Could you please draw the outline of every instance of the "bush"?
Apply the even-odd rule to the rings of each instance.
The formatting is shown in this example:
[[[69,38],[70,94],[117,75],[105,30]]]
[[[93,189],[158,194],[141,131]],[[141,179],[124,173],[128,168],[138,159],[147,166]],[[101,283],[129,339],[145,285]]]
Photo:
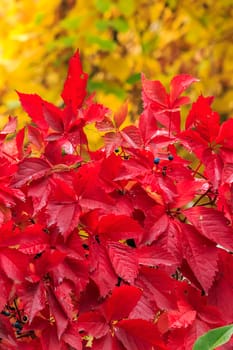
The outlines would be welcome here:
[[[206,331],[233,322],[232,297],[232,253],[233,249],[232,206],[233,131],[231,118],[220,125],[219,116],[211,107],[214,98],[201,96],[193,103],[183,126],[180,121],[180,107],[190,102],[188,97],[181,94],[198,79],[186,74],[172,78],[169,94],[159,81],[150,81],[142,74],[142,89],[143,111],[135,125],[126,125],[127,104],[113,114],[108,107],[94,102],[94,95],[87,96],[86,86],[88,77],[82,69],[78,51],[70,60],[68,73],[61,96],[65,107],[59,108],[36,95],[18,93],[22,107],[31,118],[31,123],[16,132],[17,118],[11,117],[1,131],[1,160],[0,215],[1,231],[0,280],[2,292],[0,299],[1,312],[0,349],[34,349],[51,350],[112,349],[116,350],[191,349],[196,339]],[[90,124],[103,138],[103,146],[90,145],[87,131]]]
[[[175,74],[188,73],[201,79],[200,84],[194,85],[189,94],[193,101],[200,90],[206,94],[215,96],[214,107],[222,117],[231,116],[233,111],[233,67],[232,63],[233,55],[232,35],[233,29],[233,18],[232,0],[215,1],[214,6],[212,0],[199,0],[193,1],[179,0],[127,0],[49,0],[32,1],[2,0],[0,12],[0,75],[0,128],[6,122],[8,114],[20,116],[20,128],[26,119],[20,107],[14,89],[32,93],[36,91],[43,97],[58,105],[61,101],[59,96],[68,61],[76,47],[80,47],[82,55],[89,58],[83,61],[85,70],[89,72],[88,91],[95,91],[98,101],[112,107],[116,111],[126,98],[129,100],[129,117],[134,118],[139,114],[140,88],[140,72],[142,71],[149,77],[154,77],[166,84]]]

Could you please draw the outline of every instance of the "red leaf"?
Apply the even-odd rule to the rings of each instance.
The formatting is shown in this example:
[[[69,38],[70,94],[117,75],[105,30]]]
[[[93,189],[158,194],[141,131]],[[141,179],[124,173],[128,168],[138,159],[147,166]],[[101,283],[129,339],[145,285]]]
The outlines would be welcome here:
[[[1,270],[5,273],[8,278],[14,281],[21,281],[25,278],[26,268],[27,270],[28,261],[27,257],[16,249],[10,249],[6,247],[5,247],[0,250],[0,262]]]
[[[144,162],[143,163],[139,161],[140,160],[133,158],[131,158],[127,160],[123,162],[122,162],[119,174],[115,178],[114,180],[116,181],[127,180],[135,180],[136,178],[140,176],[140,177],[145,176],[148,172],[149,168],[149,164],[144,159]]]
[[[104,245],[100,245],[94,241],[89,247],[90,251],[90,257],[89,261],[90,265],[90,277],[94,280],[98,287],[100,292],[100,295],[104,297],[113,289],[117,282],[117,276],[113,268],[105,247]]]
[[[98,232],[101,238],[102,237],[103,237],[107,239],[115,240],[126,239],[135,238],[142,232],[142,228],[140,226],[136,221],[129,217],[125,215],[117,215],[109,214],[105,216],[102,216],[99,222],[98,227]]]
[[[200,134],[197,131],[193,130],[185,130],[179,134],[179,138],[184,146],[189,152],[193,152],[197,157],[201,159],[202,157],[203,152],[207,147],[208,149],[208,142],[202,138]]]
[[[49,238],[47,234],[43,231],[43,227],[42,226],[38,224],[34,224],[25,228],[25,229],[16,236],[15,235],[14,244],[20,245],[19,246],[18,250],[22,252],[25,254],[35,255],[45,250],[49,245]],[[11,240],[11,241],[13,245],[13,240]]]
[[[176,329],[169,335],[168,346],[169,350],[189,350],[193,348],[194,343],[196,340],[198,338],[209,330],[210,328],[207,324],[200,320],[195,320],[195,321],[191,327],[190,327],[187,332],[187,329]]]
[[[214,306],[209,304],[207,296],[203,296],[201,291],[195,287],[191,286],[186,280],[184,282],[177,284],[176,292],[177,302],[178,308],[180,312],[185,312],[189,310],[196,310],[197,314],[196,320],[200,319],[207,323],[211,325],[220,326],[222,323],[221,315],[218,309]]]
[[[25,147],[24,148],[25,132],[25,128],[21,128],[23,129],[19,130],[17,134],[15,139],[16,143],[17,151],[18,151],[17,153],[18,159],[22,159],[26,153],[24,149]]]
[[[0,157],[0,171],[1,169],[0,176],[1,183],[3,180],[4,185],[9,183],[12,176],[16,171],[17,170],[17,166],[18,165],[14,164],[4,157]]]
[[[110,111],[108,108],[101,104],[92,102],[84,112],[84,118],[87,123],[98,122],[96,123],[101,123]]]
[[[24,109],[38,127],[43,130],[47,130],[48,126],[44,118],[43,109],[43,101],[40,96],[39,96],[35,94],[26,94],[17,92],[20,99],[21,104]]]
[[[118,128],[119,128],[124,121],[128,113],[128,102],[125,102],[120,108],[114,115],[114,121],[117,129]]]
[[[98,311],[92,311],[81,314],[78,319],[78,326],[80,331],[83,330],[89,335],[90,335],[98,339],[102,337],[107,334],[109,330],[109,326],[106,321],[103,315]]]
[[[215,171],[215,174],[220,176],[216,176],[216,180],[220,180],[221,179],[225,186],[228,184],[232,184],[233,180],[233,163],[227,163],[225,160],[224,164],[225,162],[224,166],[223,165],[223,163],[221,160],[220,164],[218,163],[217,171]],[[218,189],[226,193],[227,192],[223,191],[223,186],[222,186]],[[222,170],[222,172],[221,176],[219,173],[220,173],[220,169]],[[220,185],[220,181],[219,181],[216,183]],[[224,169],[221,169],[220,166],[222,166],[224,167],[222,168]],[[211,168],[212,168],[214,164],[212,164]],[[215,155],[218,156],[220,155]]]
[[[180,130],[180,107],[175,107],[169,108],[171,107],[163,109],[162,109],[159,111],[153,110],[155,119],[167,129],[170,137],[171,132],[178,133]],[[154,107],[153,104],[152,107]]]
[[[140,266],[141,265],[149,266],[154,265],[154,266],[161,265],[165,265],[170,266],[176,263],[176,259],[167,251],[162,247],[155,244],[154,245],[148,246],[144,246],[140,248],[137,249],[137,253]]]
[[[136,305],[140,298],[142,294],[141,290],[133,286],[122,285],[122,286],[114,288],[111,296],[106,300],[102,306],[102,309],[106,319],[109,323],[110,320],[120,320],[124,318],[127,318],[129,314]]]
[[[226,145],[230,142],[232,141],[233,119],[229,119],[225,121],[220,125],[219,131],[215,141],[216,143]]]
[[[50,169],[50,165],[44,160],[39,158],[26,158],[20,162],[18,166],[18,170],[14,177],[13,181],[13,185],[17,187],[21,187],[29,181],[35,180],[46,176],[48,173]]]
[[[72,324],[70,324],[68,328],[65,332],[62,337],[62,340],[72,348],[76,350],[81,350],[83,349],[82,344],[81,336],[79,335],[78,330],[77,322],[74,322],[73,320]]]
[[[62,111],[57,107],[52,104],[45,101],[43,101],[43,107],[42,105],[43,114],[44,118],[50,127],[55,131],[59,133],[61,133],[65,130],[64,129],[62,118]]]
[[[11,133],[14,133],[16,131],[17,123],[17,118],[15,117],[9,116],[8,118],[8,122],[1,128],[0,133],[2,135],[7,135]]]
[[[226,179],[221,179],[224,175],[223,168],[223,161],[220,155],[218,154],[213,154],[212,150],[211,149],[207,149],[203,152],[202,157],[202,161],[205,166],[205,170],[204,174],[209,180],[210,183],[211,181],[213,186],[216,190],[219,188],[221,181]],[[230,173],[232,174],[232,169],[230,169]]]
[[[151,81],[147,80],[144,76],[142,77],[143,93],[143,97],[144,105],[145,109],[149,108],[153,112],[154,118],[168,129],[170,136],[170,132],[180,132],[180,106],[189,102],[189,99],[183,97],[178,100],[178,96],[193,82],[198,80],[188,75],[179,75],[172,79],[170,86],[171,90],[170,96],[167,94],[165,89],[162,84],[158,81]]]
[[[222,317],[225,321],[225,324],[232,323],[233,319],[233,310],[232,306],[233,292],[233,276],[232,272],[233,260],[233,255],[229,254],[224,251],[220,251],[219,256],[219,267],[217,275],[215,280],[209,292],[208,301],[209,299],[210,304],[215,305],[221,313]]]
[[[88,76],[87,74],[83,72],[79,54],[78,50],[70,60],[69,63],[69,67],[67,76],[62,93],[61,95],[66,105],[67,105],[71,104],[74,111],[76,112],[78,108],[80,108],[86,95],[86,87]]]
[[[23,193],[19,190],[10,188],[8,184],[5,185],[0,183],[0,203],[5,204],[3,205],[9,208],[15,205],[16,203],[16,198],[17,198],[23,201],[25,200],[25,197]]]
[[[144,143],[146,145],[151,141],[156,134],[157,132],[157,124],[153,115],[153,111],[152,113],[151,109],[145,109],[141,115],[139,121],[139,130]]]
[[[27,283],[22,289],[21,287],[20,299],[23,305],[25,314],[28,316],[29,323],[31,323],[36,315],[45,308],[46,302],[47,301],[45,289],[44,284],[41,280],[40,282],[33,284],[31,284]]]
[[[43,208],[47,205],[49,196],[51,192],[52,187],[51,184],[50,179],[45,177],[43,177],[39,179],[34,181],[30,185],[30,186],[28,190],[28,196],[33,198],[32,199],[34,211],[33,214],[36,215]]]
[[[182,260],[182,246],[180,240],[180,230],[179,222],[176,222],[176,220],[168,218],[168,225],[165,232],[160,235],[157,239],[154,244],[155,244],[159,247],[163,248],[164,250],[169,252],[174,258],[176,262],[174,266],[174,268],[179,266]]]
[[[51,312],[55,319],[56,320],[57,334],[59,341],[61,338],[61,337],[68,325],[68,318],[61,305],[58,301],[54,294],[54,293],[51,288],[47,290],[47,295],[50,308]]]
[[[132,125],[130,125],[121,130],[120,133],[121,136],[123,141],[122,144],[123,147],[133,148],[136,149],[141,147],[142,143],[141,135],[140,134],[139,130],[136,126]]]
[[[148,244],[149,243],[150,244],[154,241],[158,239],[163,233],[167,232],[169,224],[169,219],[166,213],[165,212],[165,208],[161,205],[156,205],[151,208],[148,212],[147,216],[145,220],[145,235],[144,242]]]
[[[73,319],[74,311],[74,300],[72,300],[73,289],[68,281],[64,280],[66,281],[62,280],[64,281],[58,285],[54,291],[54,295],[63,309],[69,319],[71,320]],[[68,280],[68,275],[67,278]]]
[[[117,147],[121,146],[122,140],[120,133],[110,132],[109,132],[104,135],[104,141],[106,149],[106,155],[109,156],[110,156],[113,151],[114,153],[114,151]]]
[[[46,327],[43,330],[40,337],[41,343],[41,349],[44,350],[55,350],[53,349],[60,350],[64,350],[64,344],[58,337],[55,325],[54,324],[52,325],[48,323]]]
[[[205,191],[207,185],[205,181],[201,181],[200,179],[197,180],[192,178],[192,180],[181,180],[176,186],[178,196],[174,201],[173,206],[179,208],[192,201],[196,194],[200,194],[203,191],[202,188],[205,188]]]
[[[152,269],[148,267],[141,267],[139,275],[135,283],[135,285],[142,289],[152,303],[156,303],[157,306],[161,309],[169,309],[174,308],[176,304],[175,301],[175,295],[171,293],[175,287],[175,282],[165,271],[158,269]]]
[[[113,337],[110,333],[110,332],[100,339],[95,339],[93,343],[92,348],[94,350],[125,350],[125,349],[121,343],[114,337]]]
[[[97,121],[95,125],[97,129],[98,130],[104,132],[110,131],[114,129],[114,125],[111,119],[109,118],[111,117],[105,116],[102,121]]]
[[[142,76],[142,85],[143,93],[144,97],[143,98],[144,104],[148,102],[148,98],[150,101],[154,101],[156,102],[162,106],[166,106],[168,102],[168,96],[166,91],[164,87],[161,83],[160,81],[154,81],[148,80],[143,74]]]
[[[71,202],[70,203],[64,202],[59,202],[51,201],[47,206],[47,211],[49,218],[48,225],[50,226],[54,224],[57,226],[60,232],[64,237],[66,239],[71,231],[76,227],[79,221],[80,214],[81,212],[79,204]]]
[[[77,200],[77,197],[73,189],[66,182],[57,179],[56,181],[53,181],[54,187],[48,203],[46,209],[46,211],[49,217],[48,224],[50,226],[54,224],[57,226],[60,232],[66,239],[70,233],[76,226],[78,224],[81,211],[80,205]]]
[[[180,328],[186,328],[190,326],[194,321],[196,318],[196,311],[194,310],[184,310],[183,312],[179,311],[175,311],[171,310],[173,311],[169,311],[167,315],[168,318],[169,328],[173,329]]]
[[[185,210],[185,214],[189,220],[201,234],[214,242],[222,246],[227,249],[233,250],[233,231],[231,227],[227,225],[227,221],[223,214],[219,211],[215,209],[211,208],[207,208],[200,206],[196,206]]]
[[[131,319],[143,319],[148,321],[152,321],[156,318],[156,314],[159,310],[156,304],[152,299],[151,301],[151,296],[150,291],[145,289],[141,297],[136,305],[130,313],[128,318]],[[144,287],[142,283],[141,286],[141,291],[143,287]]]
[[[137,255],[135,250],[123,244],[115,242],[112,242],[107,244],[109,255],[112,265],[117,275],[132,285],[138,273],[138,262]]]
[[[32,270],[34,274],[35,272],[36,274],[37,279],[38,277],[43,279],[46,274],[54,269],[58,269],[59,264],[61,264],[64,260],[66,256],[66,254],[57,249],[51,248],[43,252],[43,254],[34,260],[34,266]]]
[[[64,249],[61,251],[57,249],[51,255],[50,253],[50,258],[48,263],[45,267],[46,271],[50,270],[53,277],[54,284],[58,286],[63,282],[67,280],[74,286],[77,298],[79,296],[80,292],[84,290],[88,281],[88,266],[87,262],[79,257],[74,258],[69,256],[69,249]]]
[[[183,256],[187,261],[194,274],[201,285],[207,294],[213,282],[217,269],[217,265],[218,253],[215,244],[203,237],[199,233],[193,226],[184,224],[180,227],[182,227],[182,242]]]
[[[44,138],[43,138],[41,130],[31,125],[29,125],[27,126],[28,130],[28,136],[30,143],[34,145],[40,150],[42,147],[44,142]]]
[[[127,350],[151,350],[152,344],[156,349],[161,350],[166,350],[167,348],[161,339],[161,336],[158,330],[156,325],[152,323],[145,320],[137,319],[132,320],[123,320],[117,323],[115,327],[116,336],[123,344]]]
[[[180,74],[182,75],[175,76],[172,80],[170,84],[170,101],[173,105],[175,103],[177,99],[183,91],[187,89],[192,83],[197,82],[200,80],[187,74]]]
[[[0,347],[1,350],[14,350],[18,348],[18,344],[17,344],[13,329],[9,319],[4,316],[0,314],[0,336],[1,340]]]
[[[202,138],[208,142],[212,142],[217,136],[219,132],[219,120],[220,118],[218,114],[211,109],[211,104],[214,98],[210,97],[206,97],[200,96],[199,97],[196,102],[194,102],[187,118],[186,123],[186,129],[194,128]]]
[[[222,310],[217,307],[210,304],[207,304],[198,310],[198,317],[203,321],[209,324],[214,327],[218,327],[226,324],[226,322],[222,320],[225,319],[225,315],[224,314],[224,318],[222,314],[221,315]]]
[[[0,273],[0,288],[1,292],[0,297],[0,309],[3,310],[7,303],[9,298],[12,287],[12,282],[4,273]]]

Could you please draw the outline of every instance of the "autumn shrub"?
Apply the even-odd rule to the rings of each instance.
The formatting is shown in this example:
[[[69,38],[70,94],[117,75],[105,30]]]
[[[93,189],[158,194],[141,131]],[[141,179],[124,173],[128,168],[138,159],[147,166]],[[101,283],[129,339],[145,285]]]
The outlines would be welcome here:
[[[222,117],[231,116],[233,112],[233,47],[232,43],[233,23],[233,11],[232,0],[215,1],[211,0],[59,0],[42,0],[38,1],[24,0],[1,0],[0,19],[0,128],[4,125],[9,114],[19,116],[20,128],[28,120],[19,105],[14,89],[30,93],[37,92],[40,96],[58,105],[62,102],[59,96],[66,70],[68,59],[78,46],[81,51],[84,68],[89,73],[88,91],[96,91],[97,100],[117,110],[125,99],[129,99],[129,110],[128,117],[133,119],[141,112],[140,103],[140,72],[144,72],[149,77],[155,77],[166,85],[175,74],[187,73],[199,78],[200,82],[192,87],[189,94],[193,101],[200,91],[208,95],[215,95],[214,107]]]
[[[189,109],[185,124],[181,126],[180,108],[191,101],[182,93],[198,79],[186,74],[172,78],[169,93],[160,82],[141,75],[143,111],[134,125],[124,125],[127,114],[127,103],[114,113],[107,107],[96,102],[93,95],[86,94],[88,75],[83,71],[78,51],[70,60],[68,73],[61,96],[64,102],[64,107],[57,107],[35,94],[18,93],[21,105],[32,121],[22,129],[17,129],[17,118],[11,116],[0,132],[0,226],[0,282],[1,286],[0,303],[0,349],[47,350],[80,350],[90,348],[96,350],[191,350],[196,339],[207,331],[233,322],[232,295],[233,231],[232,227],[233,199],[233,122],[231,118],[221,124],[219,116],[211,107],[213,97],[199,96]],[[103,146],[90,147],[87,131],[89,123],[103,139]],[[221,349],[231,349],[226,345]]]

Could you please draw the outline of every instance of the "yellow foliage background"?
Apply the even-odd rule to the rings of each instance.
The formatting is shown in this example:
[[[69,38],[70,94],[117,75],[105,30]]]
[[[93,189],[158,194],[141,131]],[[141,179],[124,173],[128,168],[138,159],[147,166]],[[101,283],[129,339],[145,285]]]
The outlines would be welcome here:
[[[191,89],[193,99],[201,93],[216,96],[214,108],[225,118],[233,114],[233,19],[233,11],[232,0],[166,0],[59,0],[1,0],[0,17],[0,113],[2,125],[9,114],[19,116],[22,124],[27,120],[19,105],[15,90],[28,93],[37,93],[47,100],[58,104],[62,102],[59,96],[66,74],[68,59],[79,47],[85,71],[90,74],[89,91],[97,91],[97,100],[116,110],[125,99],[129,100],[131,118],[135,118],[141,109],[140,92],[140,73],[144,72],[148,78],[161,80],[166,86],[174,75],[181,73],[189,73],[202,80]]]

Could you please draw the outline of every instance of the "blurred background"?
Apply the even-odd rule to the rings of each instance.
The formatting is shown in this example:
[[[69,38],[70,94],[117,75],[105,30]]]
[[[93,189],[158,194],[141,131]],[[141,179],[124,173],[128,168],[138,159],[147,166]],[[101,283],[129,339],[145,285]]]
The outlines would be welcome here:
[[[58,105],[61,103],[60,94],[66,74],[68,60],[78,47],[80,50],[84,68],[89,75],[89,92],[96,91],[97,100],[115,110],[128,98],[131,118],[135,118],[141,110],[140,85],[140,73],[144,72],[149,79],[158,79],[167,86],[173,76],[180,73],[190,73],[202,81],[193,85],[190,91],[193,100],[201,93],[215,96],[214,108],[220,113],[223,119],[233,115],[233,0],[166,0],[17,0],[0,0],[0,124],[4,123],[9,114],[18,116],[22,124],[27,120],[26,115],[21,111],[15,90],[27,93],[38,93],[45,99]]]

